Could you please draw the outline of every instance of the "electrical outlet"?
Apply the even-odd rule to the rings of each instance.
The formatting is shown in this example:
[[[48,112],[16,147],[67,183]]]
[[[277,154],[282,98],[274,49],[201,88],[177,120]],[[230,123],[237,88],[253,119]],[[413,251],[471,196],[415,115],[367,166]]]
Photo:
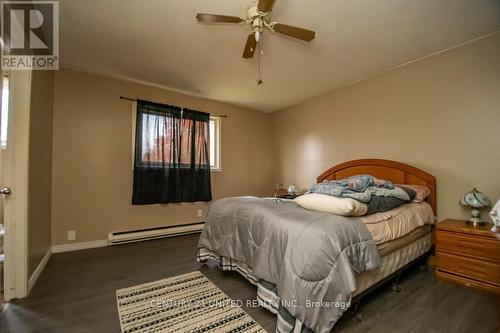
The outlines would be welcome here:
[[[76,238],[76,232],[75,230],[72,230],[68,231],[67,235],[67,239],[71,241],[71,240],[75,240]]]
[[[202,209],[198,209],[198,217],[202,217],[203,215],[203,210]]]

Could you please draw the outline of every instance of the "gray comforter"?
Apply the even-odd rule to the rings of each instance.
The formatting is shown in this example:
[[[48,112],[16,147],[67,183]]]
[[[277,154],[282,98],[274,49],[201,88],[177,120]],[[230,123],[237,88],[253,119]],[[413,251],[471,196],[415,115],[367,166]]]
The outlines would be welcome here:
[[[347,218],[301,208],[292,201],[275,199],[263,199],[252,197],[225,198],[212,204],[205,227],[199,241],[199,248],[205,248],[222,256],[247,264],[255,277],[275,284],[283,306],[295,317],[308,327],[317,332],[329,332],[345,310],[344,304],[350,301],[350,294],[356,290],[356,273],[377,268],[380,264],[380,258],[376,246],[364,224],[358,218]]]

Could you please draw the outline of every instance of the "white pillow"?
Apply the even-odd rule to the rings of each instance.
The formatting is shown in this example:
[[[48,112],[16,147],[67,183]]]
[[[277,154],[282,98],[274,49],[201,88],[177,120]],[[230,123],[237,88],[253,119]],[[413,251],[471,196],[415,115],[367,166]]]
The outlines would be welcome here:
[[[351,198],[340,198],[328,195],[315,193],[310,193],[298,197],[294,199],[295,203],[306,209],[319,211],[336,215],[345,216],[361,216],[366,214],[367,210],[367,205]]]

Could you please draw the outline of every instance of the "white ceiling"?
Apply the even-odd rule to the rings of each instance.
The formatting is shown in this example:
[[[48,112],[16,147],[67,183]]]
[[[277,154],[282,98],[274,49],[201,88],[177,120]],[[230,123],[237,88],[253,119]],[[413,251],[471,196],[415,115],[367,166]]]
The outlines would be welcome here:
[[[304,27],[316,31],[316,39],[310,44],[269,33],[265,35],[262,68],[264,85],[256,86],[258,63],[256,58],[248,60],[241,57],[249,28],[243,25],[205,25],[195,22],[195,14],[199,12],[243,16],[249,0],[61,0],[61,60],[62,66],[118,78],[137,80],[212,99],[231,103],[262,111],[272,112],[379,73],[390,68],[500,29],[500,1],[496,0],[277,0],[273,12],[273,21]]]

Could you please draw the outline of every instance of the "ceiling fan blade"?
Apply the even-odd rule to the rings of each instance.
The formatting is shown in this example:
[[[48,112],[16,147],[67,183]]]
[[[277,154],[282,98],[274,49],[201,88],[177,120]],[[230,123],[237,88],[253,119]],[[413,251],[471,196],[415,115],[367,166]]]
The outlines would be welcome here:
[[[308,42],[312,41],[315,37],[315,32],[313,31],[297,27],[278,23],[275,23],[272,27],[274,31],[291,37],[300,39]]]
[[[207,23],[238,23],[245,22],[242,18],[233,16],[219,15],[211,14],[199,13],[196,15],[196,19],[200,22]]]
[[[254,54],[256,48],[257,42],[255,38],[255,33],[251,33],[248,37],[247,41],[243,54],[243,58],[252,58]]]
[[[263,13],[267,13],[271,11],[273,7],[275,0],[259,0],[257,10]]]

